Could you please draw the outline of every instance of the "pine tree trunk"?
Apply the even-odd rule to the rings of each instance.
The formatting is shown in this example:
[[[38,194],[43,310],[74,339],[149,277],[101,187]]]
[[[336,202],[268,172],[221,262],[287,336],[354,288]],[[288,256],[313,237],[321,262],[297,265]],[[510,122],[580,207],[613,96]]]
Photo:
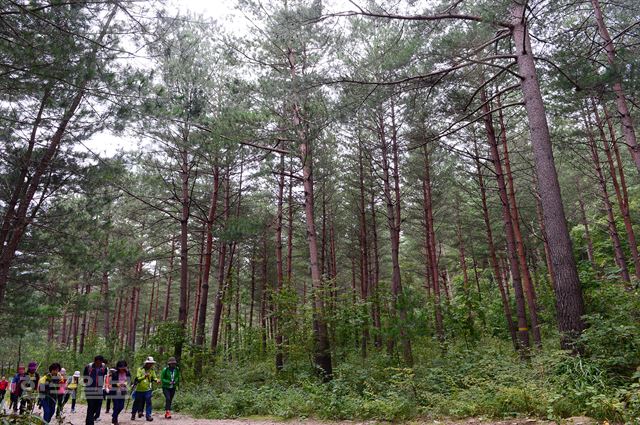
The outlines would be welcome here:
[[[181,223],[180,246],[180,289],[178,319],[182,335],[175,346],[175,356],[180,362],[183,346],[183,340],[185,337],[188,314],[189,269],[188,268],[188,247],[190,207],[190,196],[189,185],[190,171],[188,155],[186,148],[180,151],[181,159],[181,167],[180,174],[182,187],[181,198],[181,208],[182,206],[180,225]],[[184,141],[188,140],[188,136],[185,135]]]
[[[273,326],[276,333],[275,339],[276,347],[275,362],[276,370],[280,371],[284,368],[283,336],[278,321],[279,317],[282,313],[279,305],[281,292],[283,288],[284,275],[283,264],[283,244],[282,237],[284,193],[285,179],[284,170],[285,172],[285,161],[284,154],[281,154],[280,159],[277,202],[276,233],[276,285],[275,292],[277,301],[275,305],[274,318]]]
[[[315,345],[314,362],[316,366],[321,372],[324,379],[328,380],[332,378],[333,374],[328,325],[325,319],[324,285],[318,262],[317,231],[316,231],[314,205],[314,183],[312,171],[313,161],[311,141],[306,133],[300,104],[298,98],[298,93],[294,91],[292,95],[292,122],[297,134],[302,165],[302,177],[305,200],[304,204],[311,273],[313,292],[313,329]],[[288,59],[290,66],[290,75],[292,82],[296,81],[297,64],[295,51],[290,49],[288,53]]]
[[[629,283],[631,279],[629,273],[623,248],[621,242],[619,234],[617,230],[615,217],[603,171],[602,170],[598,152],[598,147],[593,132],[589,116],[585,113],[584,120],[588,138],[590,150],[596,175],[600,189],[603,205],[607,218],[609,235],[611,239],[614,250],[614,255],[616,263],[620,271],[620,275],[625,282]]]
[[[556,308],[562,348],[575,350],[575,342],[585,327],[583,316],[585,312],[582,290],[573,254],[572,247],[563,206],[559,183],[554,161],[548,125],[529,36],[527,24],[524,18],[526,5],[514,0],[511,4],[511,31],[515,47],[515,51],[527,115],[541,204],[553,266],[556,296]]]
[[[510,211],[513,224],[514,235],[516,247],[521,273],[523,287],[529,309],[529,315],[534,342],[538,348],[541,348],[542,342],[538,317],[537,297],[526,258],[524,243],[520,226],[520,216],[516,198],[516,192],[514,180],[512,172],[506,133],[506,127],[501,107],[500,97],[498,95],[497,102],[501,136],[501,141],[503,145],[503,151],[506,179],[508,190],[507,194],[510,202]]]
[[[498,192],[501,204],[509,264],[516,303],[516,309],[518,324],[518,347],[522,357],[527,357],[527,351],[530,347],[529,336],[524,294],[522,284],[514,233],[514,229],[504,175],[495,132],[486,93],[482,89],[481,94],[482,110],[484,114],[483,118],[498,187]]]
[[[204,344],[209,288],[213,251],[213,235],[212,231],[217,212],[217,208],[219,188],[219,169],[217,165],[213,167],[213,182],[210,202],[205,229],[206,239],[204,251],[204,264],[202,272],[202,281],[200,293],[195,341],[196,350],[204,351]],[[195,376],[202,376],[202,353],[198,353],[194,361]],[[221,248],[225,244],[221,242]]]
[[[367,236],[368,236],[366,212],[365,187],[364,184],[364,171],[362,153],[363,149],[361,139],[358,142],[358,167],[359,173],[358,177],[359,187],[359,222],[360,274],[360,295],[366,310],[366,303],[369,297],[369,291],[370,283],[368,253],[369,251]],[[367,348],[369,337],[369,326],[365,320],[362,331],[363,333],[361,349],[362,355],[365,359],[367,355]]]
[[[164,309],[163,314],[163,322],[168,322],[169,318],[171,303],[171,295],[173,276],[175,256],[175,242],[176,238],[172,235],[171,245],[171,249],[169,265],[166,293]]]
[[[227,243],[221,242],[218,264],[218,288],[215,296],[214,313],[212,329],[211,346],[210,344],[211,351],[215,353],[218,347],[220,326],[223,309],[223,303],[225,288],[225,271],[227,256]],[[230,172],[228,166],[225,174],[224,201],[224,221],[225,227],[228,222],[230,206]]]
[[[640,256],[638,251],[636,238],[631,219],[628,205],[625,201],[618,179],[617,171],[615,166],[611,147],[605,133],[604,123],[598,111],[597,105],[594,100],[592,103],[592,109],[595,119],[595,123],[598,129],[603,144],[609,170],[609,174],[612,182],[618,204],[625,227],[627,238],[635,269],[635,275],[636,279],[640,280]]]
[[[632,117],[631,116],[620,77],[618,76],[612,87],[616,97],[616,104],[620,118],[623,136],[632,156],[635,165],[640,173],[640,146],[638,146]],[[604,18],[599,0],[591,0],[594,11],[594,15],[600,36],[604,42],[604,47],[609,65],[614,69],[616,65],[616,51],[611,37],[604,21]]]
[[[429,147],[424,145],[424,173],[422,181],[423,191],[423,209],[425,224],[425,250],[427,254],[425,260],[427,266],[430,283],[434,295],[436,334],[441,345],[445,342],[445,336],[442,311],[441,291],[440,291],[436,241],[433,214],[431,171]]]

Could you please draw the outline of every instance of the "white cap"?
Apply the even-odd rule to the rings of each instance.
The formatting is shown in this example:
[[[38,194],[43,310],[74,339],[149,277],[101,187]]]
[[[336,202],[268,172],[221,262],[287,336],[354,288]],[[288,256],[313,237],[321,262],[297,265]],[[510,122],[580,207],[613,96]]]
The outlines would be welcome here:
[[[81,375],[80,371],[75,371],[73,375],[73,377],[75,377],[79,378]]]
[[[64,375],[65,373],[66,375],[66,370],[65,368],[61,368],[60,373]]]
[[[152,356],[150,356],[145,360],[144,364],[154,364],[156,363]]]

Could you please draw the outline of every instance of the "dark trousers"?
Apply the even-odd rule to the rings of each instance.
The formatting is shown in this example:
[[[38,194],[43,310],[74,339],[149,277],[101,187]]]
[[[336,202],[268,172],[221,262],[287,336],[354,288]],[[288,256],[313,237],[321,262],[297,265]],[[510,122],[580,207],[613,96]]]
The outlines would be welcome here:
[[[14,411],[14,413],[18,411],[18,404],[19,396],[15,394],[10,394],[10,407],[8,407]]]
[[[172,402],[175,395],[176,389],[174,388],[163,388],[163,392],[165,399],[165,410],[167,411],[171,411],[172,409]]]
[[[146,409],[145,416],[150,417],[152,413],[152,394],[153,394],[151,390],[144,392],[136,392],[135,395],[133,407],[132,411],[132,415],[136,413],[142,413]]]
[[[56,398],[50,396],[46,396],[45,398],[41,400],[43,411],[43,419],[46,423],[50,422],[55,412],[56,408]]]
[[[118,421],[118,417],[119,415],[123,410],[125,406],[125,399],[122,397],[117,397],[112,400],[113,402],[113,406],[112,419],[116,422]]]
[[[95,420],[97,416],[100,412],[102,405],[102,396],[91,397],[87,396],[87,412],[86,416],[85,425],[94,425]]]
[[[72,410],[75,410],[76,404],[76,399],[75,397],[71,399],[71,406]]]

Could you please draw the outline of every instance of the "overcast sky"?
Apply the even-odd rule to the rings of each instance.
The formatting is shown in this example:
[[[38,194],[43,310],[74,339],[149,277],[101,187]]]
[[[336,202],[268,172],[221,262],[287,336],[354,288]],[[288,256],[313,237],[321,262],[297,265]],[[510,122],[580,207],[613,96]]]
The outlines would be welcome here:
[[[248,27],[248,23],[241,13],[235,10],[235,0],[168,0],[167,7],[176,11],[185,12],[191,11],[191,12],[215,19],[230,30],[241,32]],[[82,144],[84,147],[92,152],[101,156],[113,156],[119,149],[132,150],[137,148],[137,141],[122,137],[118,137],[107,131],[96,134],[90,139]],[[324,0],[323,3],[325,10],[337,11],[352,10],[354,6],[347,0]]]
[[[169,0],[168,7],[177,11],[184,12],[190,11],[204,16],[213,18],[228,25],[244,25],[241,19],[233,18],[234,12],[233,8],[234,0]],[[124,137],[118,137],[107,131],[96,134],[90,139],[83,143],[86,149],[101,156],[113,156],[118,150],[123,149],[129,150],[136,148],[137,144],[136,142]]]

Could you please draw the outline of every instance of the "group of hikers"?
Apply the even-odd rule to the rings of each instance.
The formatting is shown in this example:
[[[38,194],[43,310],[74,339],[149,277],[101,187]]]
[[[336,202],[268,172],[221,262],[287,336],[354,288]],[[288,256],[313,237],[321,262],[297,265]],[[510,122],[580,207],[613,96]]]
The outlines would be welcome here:
[[[114,368],[109,368],[103,356],[97,354],[92,362],[85,367],[83,372],[76,371],[68,379],[66,371],[59,363],[51,363],[47,373],[41,376],[38,372],[38,364],[31,361],[26,369],[22,364],[18,366],[17,372],[10,382],[3,375],[0,381],[0,407],[6,411],[4,403],[7,390],[10,394],[9,410],[16,414],[32,413],[37,405],[42,411],[42,419],[49,424],[54,416],[61,417],[67,403],[71,399],[71,413],[76,413],[76,401],[80,388],[83,387],[87,406],[85,425],[91,425],[100,420],[102,404],[106,399],[106,414],[112,406],[112,424],[118,425],[119,416],[125,408],[125,402],[132,398],[131,420],[145,416],[147,421],[153,421],[152,412],[152,399],[154,387],[161,386],[165,400],[165,419],[171,419],[172,402],[177,388],[180,382],[180,372],[175,357],[169,358],[159,377],[154,368],[156,363],[153,357],[148,357],[140,368],[134,374],[130,371],[125,360],[118,361]]]

